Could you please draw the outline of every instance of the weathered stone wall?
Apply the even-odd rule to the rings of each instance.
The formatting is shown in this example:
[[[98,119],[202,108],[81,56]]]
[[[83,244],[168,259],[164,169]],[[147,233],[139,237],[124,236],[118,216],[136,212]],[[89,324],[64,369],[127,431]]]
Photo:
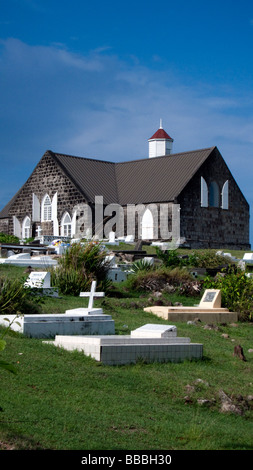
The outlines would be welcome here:
[[[5,219],[0,219],[0,231],[1,233],[5,233],[8,234],[9,232],[9,219],[7,218]]]
[[[72,215],[73,206],[81,202],[85,202],[83,197],[71,181],[68,179],[55,162],[50,152],[46,152],[27,181],[22,188],[15,202],[12,206],[9,212],[9,233],[13,233],[13,224],[12,217],[14,214],[22,225],[25,216],[29,216],[32,222],[32,207],[33,201],[32,196],[33,192],[39,198],[40,205],[45,194],[48,194],[52,201],[53,195],[57,192],[58,196],[57,207],[57,217],[60,225],[61,218],[66,210]],[[33,236],[37,234],[35,233],[37,225],[40,225],[42,229],[42,234],[53,235],[53,226],[52,222],[42,222],[36,221],[33,225]]]
[[[227,166],[217,149],[216,149],[202,166],[184,189],[177,201],[180,205],[181,209],[180,214],[181,236],[186,238],[186,242],[193,248],[220,248],[249,249],[249,206]],[[229,180],[229,203],[228,210],[217,207],[201,207],[201,176],[204,178],[208,186],[214,180],[218,183],[220,194],[225,180]]]

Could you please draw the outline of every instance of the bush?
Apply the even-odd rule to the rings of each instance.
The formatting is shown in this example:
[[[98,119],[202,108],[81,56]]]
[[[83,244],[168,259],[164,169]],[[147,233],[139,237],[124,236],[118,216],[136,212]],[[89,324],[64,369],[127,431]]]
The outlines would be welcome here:
[[[51,279],[52,285],[59,288],[59,290],[62,294],[78,296],[81,291],[86,291],[90,290],[92,280],[96,280],[98,288],[101,290],[106,291],[111,283],[107,278],[107,272],[109,268],[109,263],[105,262],[106,252],[101,249],[101,245],[93,242],[89,242],[85,244],[75,243],[63,254],[59,261],[57,269],[51,269]]]
[[[143,271],[147,272],[148,271],[152,271],[156,269],[150,262],[143,260],[138,260],[132,264],[131,269],[136,273],[139,271]]]
[[[170,269],[163,267],[150,271],[146,271],[140,270],[136,273],[130,276],[127,281],[129,288],[139,291],[143,290],[146,291],[160,291],[165,289],[170,285],[178,288],[184,284],[192,281],[192,277],[188,271],[182,268],[178,268]]]
[[[40,304],[44,300],[40,297],[34,295],[31,289],[24,286],[22,281],[16,279],[14,280],[10,280],[6,278],[0,278],[0,313],[5,315],[18,314],[30,314],[41,313],[41,309]]]
[[[221,273],[217,275],[215,279],[206,278],[204,282],[204,289],[220,289],[222,298],[222,306],[238,313],[241,320],[253,320],[253,282],[251,278],[248,278],[244,272],[240,270],[235,270],[231,268],[227,274]]]
[[[0,243],[18,243],[19,245],[19,238],[13,235],[10,235],[0,232]]]
[[[164,251],[157,247],[156,248],[156,252],[158,257],[162,262],[165,267],[182,267],[187,266],[191,267],[208,268],[215,268],[227,264],[231,264],[231,261],[229,257],[225,257],[221,255],[217,255],[214,251],[210,250],[205,250],[197,252],[198,253],[194,252],[185,257],[181,257],[177,254],[177,250],[172,250]]]
[[[189,256],[189,264],[192,266],[202,268],[216,268],[220,266],[222,266],[233,263],[229,257],[225,257],[222,255],[217,255],[214,251],[210,250],[204,250],[197,253],[193,251],[193,254]]]
[[[183,266],[186,261],[184,258],[180,258],[177,254],[176,250],[170,250],[164,251],[162,250],[158,247],[156,247],[156,252],[158,259],[160,259],[165,267],[172,267]]]

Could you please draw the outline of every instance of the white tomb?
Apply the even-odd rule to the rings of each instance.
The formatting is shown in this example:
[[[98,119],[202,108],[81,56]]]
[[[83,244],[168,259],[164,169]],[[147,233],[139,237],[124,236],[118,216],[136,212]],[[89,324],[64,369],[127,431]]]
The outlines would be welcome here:
[[[110,315],[104,314],[102,309],[97,309],[93,307],[93,301],[95,296],[103,296],[105,293],[95,293],[96,283],[95,280],[90,293],[86,293],[90,298],[89,303],[90,307],[70,310],[66,310],[66,312],[61,314],[30,314],[19,317],[17,322],[15,321],[16,315],[0,315],[0,324],[5,327],[8,327],[11,323],[11,329],[12,329],[29,337],[44,338],[52,338],[58,335],[113,335],[115,332],[115,328],[114,321]]]
[[[9,256],[8,258],[0,258],[0,263],[5,264],[11,264],[17,266],[28,266],[35,267],[44,268],[52,266],[57,266],[58,262],[54,259],[47,255],[39,256],[32,256],[28,253],[20,253],[18,254]]]
[[[56,336],[54,341],[46,342],[70,351],[78,350],[100,362],[109,365],[118,365],[135,363],[139,360],[143,360],[146,362],[180,362],[186,360],[193,360],[202,359],[203,353],[203,344],[191,343],[190,338],[184,337],[177,337],[177,331],[176,327],[169,325],[156,325],[148,324],[131,332],[131,335],[86,336]]]
[[[243,261],[245,261],[247,263],[253,263],[253,253],[245,253],[243,257]]]

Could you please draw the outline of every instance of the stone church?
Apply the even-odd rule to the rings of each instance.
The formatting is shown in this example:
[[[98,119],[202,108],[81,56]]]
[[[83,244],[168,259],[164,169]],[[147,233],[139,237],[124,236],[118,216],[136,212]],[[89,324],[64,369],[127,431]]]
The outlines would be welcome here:
[[[173,154],[173,139],[168,135],[160,123],[160,127],[149,140],[149,158],[117,163],[90,158],[66,155],[48,150],[44,154],[27,181],[0,212],[0,232],[14,234],[20,238],[28,238],[39,234],[78,238],[87,236],[87,217],[91,217],[91,232],[94,236],[95,204],[99,200],[103,206],[101,239],[105,235],[103,231],[104,224],[113,219],[113,210],[106,212],[106,207],[114,208],[121,207],[125,215],[128,207],[141,206],[143,210],[139,220],[137,215],[130,230],[135,240],[160,240],[164,238],[161,228],[161,208],[165,205],[169,206],[167,225],[171,227],[172,208],[176,205],[180,208],[180,237],[190,248],[214,248],[249,249],[249,206],[217,147],[189,151]],[[116,226],[116,235],[123,235],[130,231],[124,218],[124,223],[119,234]],[[154,206],[158,214],[158,224],[154,219]],[[140,223],[137,231],[137,218]]]

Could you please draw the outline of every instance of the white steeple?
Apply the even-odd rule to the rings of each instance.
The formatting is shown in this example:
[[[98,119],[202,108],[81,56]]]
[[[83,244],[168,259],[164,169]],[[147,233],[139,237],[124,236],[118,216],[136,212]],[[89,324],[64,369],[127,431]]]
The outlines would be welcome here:
[[[169,155],[172,153],[172,148],[173,140],[164,130],[162,124],[162,119],[160,119],[160,127],[152,137],[148,140],[149,144],[149,158],[153,158],[158,156],[162,156]]]

